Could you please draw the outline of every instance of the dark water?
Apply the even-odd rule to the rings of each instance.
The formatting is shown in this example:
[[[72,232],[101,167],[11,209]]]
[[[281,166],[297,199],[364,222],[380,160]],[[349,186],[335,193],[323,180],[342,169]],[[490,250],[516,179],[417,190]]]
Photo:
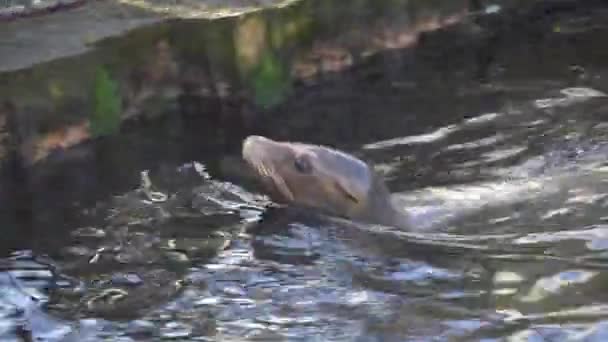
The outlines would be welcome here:
[[[296,341],[602,341],[608,338],[608,299],[604,290],[608,275],[608,97],[608,53],[602,48],[608,29],[608,13],[600,7],[593,12],[572,10],[523,28],[516,20],[487,24],[481,33],[454,29],[429,34],[416,47],[384,51],[343,70],[328,72],[313,81],[297,83],[275,108],[258,110],[246,125],[214,128],[215,118],[175,114],[129,126],[117,135],[73,147],[26,171],[13,183],[15,200],[5,211],[0,304],[0,334],[2,340],[81,341],[217,340]],[[407,232],[327,217],[291,208],[276,207],[260,192],[237,157],[242,137],[251,133],[333,145],[369,161],[384,176],[391,191],[415,216],[418,230]],[[142,172],[149,177],[152,188],[141,185]]]

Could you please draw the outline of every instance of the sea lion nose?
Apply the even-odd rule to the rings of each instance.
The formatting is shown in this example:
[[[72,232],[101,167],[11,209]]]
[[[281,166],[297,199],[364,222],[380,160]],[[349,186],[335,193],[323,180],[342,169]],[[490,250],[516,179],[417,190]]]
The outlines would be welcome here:
[[[259,144],[270,141],[270,140],[262,136],[255,135],[251,135],[246,138],[243,142],[242,149],[242,153],[244,156],[249,155]]]

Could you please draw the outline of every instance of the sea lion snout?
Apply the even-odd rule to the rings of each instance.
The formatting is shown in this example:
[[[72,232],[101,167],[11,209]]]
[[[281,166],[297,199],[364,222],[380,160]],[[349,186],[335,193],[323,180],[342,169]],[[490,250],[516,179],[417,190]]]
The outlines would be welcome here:
[[[254,153],[260,144],[262,144],[270,142],[270,140],[264,137],[256,135],[251,135],[246,138],[243,142],[242,147],[242,154],[246,159]]]
[[[279,143],[265,137],[256,135],[251,135],[244,139],[242,146],[242,157],[263,185],[277,198],[281,200],[294,201],[294,195],[283,177],[285,173],[280,170],[284,163],[280,162],[291,152]]]
[[[277,142],[265,137],[256,135],[251,135],[244,139],[242,146],[242,157],[249,165],[261,172],[260,168],[268,170],[274,170],[281,165],[283,160],[290,157],[294,152],[288,145]]]

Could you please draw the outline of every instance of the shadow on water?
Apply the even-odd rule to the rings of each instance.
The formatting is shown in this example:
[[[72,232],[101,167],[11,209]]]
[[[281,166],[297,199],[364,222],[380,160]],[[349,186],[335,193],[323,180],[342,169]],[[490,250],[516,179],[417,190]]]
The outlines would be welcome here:
[[[0,336],[7,340],[148,340],[153,339],[210,340],[354,340],[363,341],[516,339],[539,340],[601,340],[606,333],[606,301],[602,286],[606,276],[606,156],[608,152],[606,114],[607,51],[597,48],[608,30],[608,8],[594,0],[582,6],[566,0],[511,7],[468,2],[358,1],[345,8],[339,1],[308,1],[225,20],[167,20],[98,42],[87,52],[0,75],[4,173],[0,190],[3,228],[0,315]],[[406,231],[332,218],[292,208],[276,207],[260,193],[239,158],[241,140],[251,133],[336,146],[372,163],[408,211],[425,205],[448,210],[450,220],[425,231]],[[420,225],[439,219],[435,213],[416,215]]]

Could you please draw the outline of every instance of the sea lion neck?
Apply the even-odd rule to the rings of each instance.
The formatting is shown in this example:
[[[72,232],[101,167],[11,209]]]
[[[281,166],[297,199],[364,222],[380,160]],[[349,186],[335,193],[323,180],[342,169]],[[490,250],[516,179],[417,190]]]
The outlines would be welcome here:
[[[370,189],[367,198],[366,208],[363,212],[367,215],[360,218],[363,221],[370,223],[374,223],[408,229],[410,220],[406,212],[398,209],[395,205],[393,198],[384,181],[379,175],[374,175],[373,185]]]
[[[256,177],[274,201],[314,208],[335,215],[361,221],[407,228],[407,215],[394,207],[390,194],[384,182],[371,168],[368,164],[345,152],[326,146],[307,144],[299,142],[276,141],[260,136],[250,136],[244,140],[242,150],[243,157]]]

